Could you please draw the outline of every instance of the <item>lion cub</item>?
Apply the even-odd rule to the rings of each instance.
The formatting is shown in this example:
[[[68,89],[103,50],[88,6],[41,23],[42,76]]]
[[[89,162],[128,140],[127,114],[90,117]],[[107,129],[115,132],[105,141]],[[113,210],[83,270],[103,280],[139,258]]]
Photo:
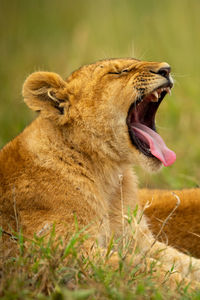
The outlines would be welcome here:
[[[105,248],[111,236],[127,238],[133,235],[133,250],[137,247],[141,255],[146,255],[150,258],[162,261],[168,269],[174,264],[176,269],[182,277],[188,276],[191,280],[200,280],[200,261],[181,253],[174,249],[155,240],[150,231],[144,216],[130,226],[127,221],[133,211],[139,203],[137,193],[137,179],[132,169],[133,165],[140,164],[148,171],[157,171],[162,165],[169,166],[176,160],[175,153],[167,147],[155,128],[155,117],[157,109],[165,96],[173,86],[173,82],[170,72],[170,67],[167,63],[147,62],[130,58],[105,60],[85,66],[74,72],[64,81],[58,74],[47,72],[37,72],[30,75],[26,80],[23,87],[23,94],[26,104],[33,110],[39,113],[38,117],[18,136],[0,151],[0,213],[4,239],[8,235],[11,229],[18,231],[21,226],[25,235],[31,237],[35,233],[40,233],[43,228],[50,226],[55,222],[58,235],[73,231],[74,216],[75,214],[80,225],[84,226],[90,224],[90,237],[92,241],[97,239],[100,246]],[[139,207],[137,216],[142,216],[142,211]],[[187,273],[193,264],[192,272]],[[134,229],[135,235],[131,234]]]

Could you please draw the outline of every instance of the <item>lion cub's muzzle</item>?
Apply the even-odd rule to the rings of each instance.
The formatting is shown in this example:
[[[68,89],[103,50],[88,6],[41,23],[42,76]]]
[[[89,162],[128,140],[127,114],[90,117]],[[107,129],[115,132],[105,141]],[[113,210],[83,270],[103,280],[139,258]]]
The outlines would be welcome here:
[[[156,132],[155,121],[155,116],[159,106],[162,101],[167,94],[171,94],[171,89],[173,86],[173,80],[170,74],[171,69],[169,65],[163,62],[163,66],[157,69],[151,68],[149,72],[156,75],[150,81],[149,87],[150,91],[146,92],[144,87],[142,96],[138,97],[134,103],[130,106],[127,118],[127,124],[130,137],[133,145],[141,152],[146,156],[150,158],[156,158],[163,163],[164,166],[169,166],[175,161],[176,157],[175,153],[169,149],[168,149],[160,135]],[[159,83],[152,85],[152,91],[151,88],[151,81]],[[159,80],[159,76],[161,77]]]

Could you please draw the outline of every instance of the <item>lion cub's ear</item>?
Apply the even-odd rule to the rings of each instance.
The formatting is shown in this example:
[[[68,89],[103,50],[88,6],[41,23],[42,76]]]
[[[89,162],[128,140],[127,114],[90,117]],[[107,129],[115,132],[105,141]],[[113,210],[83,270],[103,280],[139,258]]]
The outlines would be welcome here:
[[[52,116],[64,114],[64,109],[68,106],[67,85],[66,83],[58,74],[50,72],[35,72],[30,75],[26,80],[23,86],[23,90],[22,92],[26,103],[31,109],[35,111],[39,111],[47,117],[52,117]]]

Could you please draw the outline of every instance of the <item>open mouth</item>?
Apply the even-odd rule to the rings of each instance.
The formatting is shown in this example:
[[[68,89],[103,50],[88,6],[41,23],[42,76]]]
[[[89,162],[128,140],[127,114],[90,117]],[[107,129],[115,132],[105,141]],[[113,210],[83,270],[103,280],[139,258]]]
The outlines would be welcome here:
[[[167,93],[171,93],[171,85],[166,85],[158,88],[149,93],[144,95],[140,98],[139,98],[130,106],[127,119],[127,124],[130,137],[133,144],[145,155],[151,157],[155,157],[162,162],[164,166],[168,166],[172,164],[176,159],[176,154],[172,150],[168,149],[163,140],[161,136],[156,132],[155,121],[155,116],[158,108],[163,99]]]

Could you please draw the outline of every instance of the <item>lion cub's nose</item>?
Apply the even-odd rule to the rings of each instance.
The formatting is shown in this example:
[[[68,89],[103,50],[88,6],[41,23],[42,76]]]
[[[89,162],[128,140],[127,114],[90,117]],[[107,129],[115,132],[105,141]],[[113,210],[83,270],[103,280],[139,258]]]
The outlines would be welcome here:
[[[169,65],[164,67],[163,67],[158,70],[157,73],[158,74],[166,78],[169,78],[169,75],[171,71],[171,67]]]
[[[160,66],[155,69],[152,68],[150,71],[152,73],[157,74],[167,79],[169,83],[169,85],[172,89],[173,85],[173,80],[170,74],[171,70],[171,69],[170,65],[164,62],[158,65]]]
[[[171,68],[169,64],[164,62],[158,65],[160,66],[156,68],[151,70],[152,73],[161,75],[162,76],[168,79],[169,77],[170,71],[171,73]]]

